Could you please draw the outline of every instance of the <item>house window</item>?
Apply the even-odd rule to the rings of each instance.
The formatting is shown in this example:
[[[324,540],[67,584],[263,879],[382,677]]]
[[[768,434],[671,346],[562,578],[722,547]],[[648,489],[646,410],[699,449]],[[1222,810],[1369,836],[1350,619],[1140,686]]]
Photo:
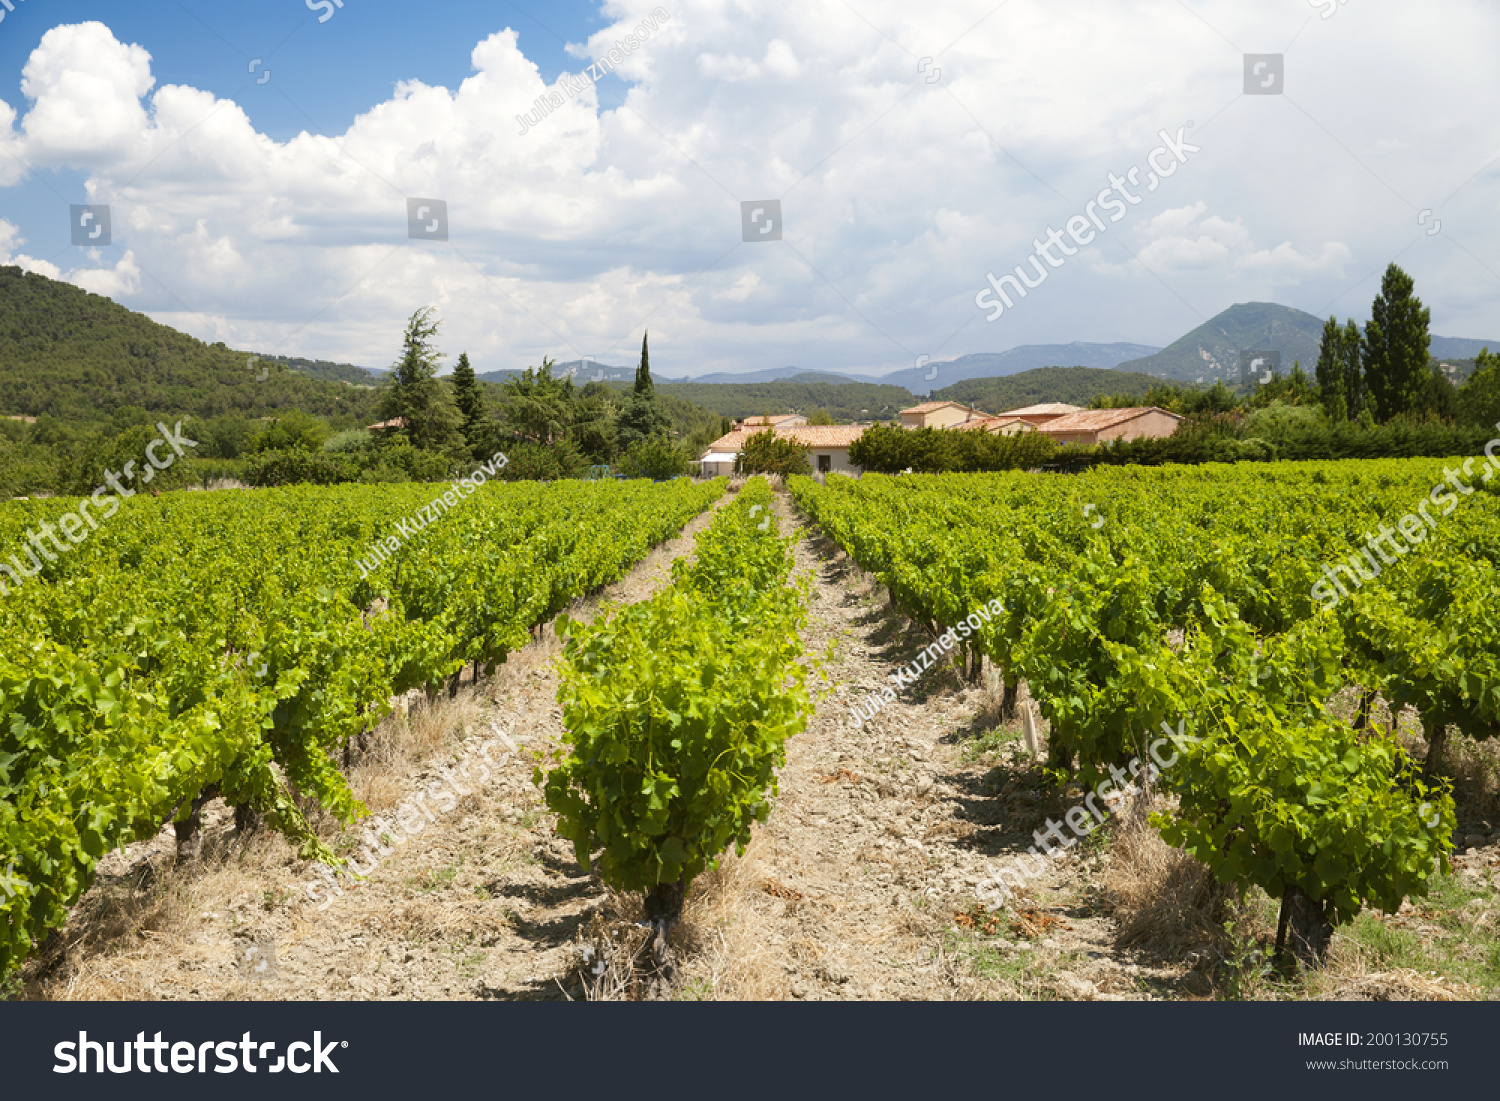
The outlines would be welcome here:
[[[817,458],[817,467],[819,473],[830,473],[832,464],[830,455],[819,455]]]

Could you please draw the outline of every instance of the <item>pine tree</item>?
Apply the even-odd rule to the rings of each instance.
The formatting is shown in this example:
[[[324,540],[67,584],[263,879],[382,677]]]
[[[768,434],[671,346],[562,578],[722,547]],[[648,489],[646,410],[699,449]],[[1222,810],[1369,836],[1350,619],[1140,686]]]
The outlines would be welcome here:
[[[616,420],[616,430],[620,446],[624,448],[643,439],[660,435],[670,435],[673,428],[672,419],[661,407],[659,402],[648,391],[647,395],[632,394],[627,405]]]
[[[461,420],[445,386],[435,376],[442,354],[437,351],[434,340],[440,326],[430,307],[415,312],[409,320],[403,338],[403,354],[392,368],[392,380],[382,399],[382,414],[387,419],[399,419],[405,422],[404,432],[414,447],[434,451],[453,451],[461,447],[463,440],[459,428]]]
[[[546,446],[560,444],[564,441],[573,422],[576,393],[571,378],[553,374],[554,361],[545,356],[540,370],[529,367],[520,375],[511,377],[504,385],[505,404],[504,419],[507,427],[515,438]]]
[[[1430,385],[1429,325],[1430,312],[1413,293],[1413,279],[1392,262],[1383,276],[1380,292],[1372,303],[1372,317],[1365,330],[1363,345],[1364,377],[1375,403],[1375,416],[1381,423],[1407,412],[1419,410],[1423,404],[1424,392]]]
[[[649,363],[648,332],[643,337],[641,360],[635,376],[634,393],[649,398],[654,396],[654,384],[651,377]]]
[[[471,452],[477,456],[482,452],[488,427],[488,414],[481,388],[466,352],[460,355],[450,378],[454,402],[462,419],[461,430]]]

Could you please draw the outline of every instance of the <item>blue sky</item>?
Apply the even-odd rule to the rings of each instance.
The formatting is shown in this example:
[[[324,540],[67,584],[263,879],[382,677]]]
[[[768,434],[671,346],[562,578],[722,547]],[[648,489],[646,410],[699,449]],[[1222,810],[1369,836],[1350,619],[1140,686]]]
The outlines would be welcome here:
[[[567,42],[580,42],[605,25],[597,4],[574,0],[452,0],[422,5],[394,0],[349,0],[322,23],[327,8],[310,9],[303,0],[139,0],[11,0],[16,8],[0,21],[0,98],[20,108],[24,102],[18,90],[22,68],[44,32],[57,25],[97,20],[109,25],[120,40],[141,43],[151,54],[158,83],[186,83],[241,102],[259,131],[281,140],[313,125],[331,133],[343,130],[357,114],[386,98],[397,81],[413,79],[451,86],[470,74],[470,54],[476,42],[504,26],[517,29],[521,48],[550,84],[565,67],[577,68],[563,50]],[[266,57],[274,94],[252,94],[249,60]],[[619,79],[610,82],[616,103],[624,92]]]
[[[388,97],[398,81],[415,79],[453,87],[471,74],[470,55],[476,41],[507,26],[516,29],[522,49],[549,84],[566,68],[576,70],[578,62],[564,52],[567,42],[581,42],[605,25],[597,4],[582,0],[444,1],[441,5],[421,5],[395,0],[348,0],[330,16],[322,0],[255,0],[135,0],[10,0],[16,8],[0,21],[0,99],[21,110],[27,104],[20,90],[22,69],[44,33],[55,26],[97,20],[109,26],[120,40],[142,44],[151,55],[158,84],[187,84],[238,102],[260,132],[281,141],[305,130],[327,134],[343,133],[356,116]],[[43,256],[53,256],[69,248],[68,225],[55,216],[59,193],[82,204],[84,171],[60,169],[3,194],[0,212],[20,224]],[[599,85],[601,105],[613,108],[624,98],[624,81],[612,76]],[[255,83],[266,69],[273,75],[265,86]],[[257,57],[264,60],[253,75],[247,70]]]
[[[1388,262],[1410,271],[1440,335],[1500,338],[1500,122],[1499,10],[1491,0],[1264,0],[1005,0],[803,0],[702,0],[401,4],[388,0],[347,0],[326,22],[297,2],[18,0],[0,24],[0,262],[71,281],[193,335],[248,350],[388,365],[407,316],[428,305],[443,317],[445,346],[487,370],[588,355],[628,364],[649,327],[655,367],[666,376],[791,366],[877,373],[1025,344],[1085,341],[1164,345],[1237,302],[1267,301],[1363,321]],[[109,205],[114,237],[106,248],[73,246],[68,207],[82,202]],[[1153,181],[1095,233],[1088,229],[1090,202],[1129,174]],[[985,303],[992,285],[1020,267],[1046,277],[1000,312]],[[408,201],[447,203],[448,223],[427,238],[408,225]],[[775,234],[746,234],[741,218],[780,208]],[[618,43],[617,70],[592,81],[579,74]],[[1158,179],[1149,167],[1186,143],[1194,148]],[[1038,244],[1066,231],[1078,238],[1038,259]]]

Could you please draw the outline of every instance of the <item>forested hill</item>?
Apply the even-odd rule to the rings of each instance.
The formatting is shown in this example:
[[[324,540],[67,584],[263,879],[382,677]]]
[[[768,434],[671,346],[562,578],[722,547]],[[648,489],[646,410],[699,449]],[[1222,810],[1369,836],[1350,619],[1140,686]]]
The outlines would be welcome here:
[[[933,399],[959,401],[995,413],[1042,403],[1058,402],[1087,406],[1098,397],[1108,394],[1142,394],[1162,380],[1153,376],[1129,371],[1083,367],[1045,367],[1005,377],[972,379],[934,391]]]
[[[278,364],[249,364],[249,354],[198,341],[94,293],[13,267],[0,267],[0,415],[49,415],[74,422],[103,420],[120,407],[137,406],[149,411],[209,417],[230,412],[254,418],[294,407],[319,416],[374,414],[375,392],[334,381],[316,381]]]
[[[807,381],[792,379],[783,381],[751,383],[657,383],[657,391],[687,401],[733,419],[761,414],[804,413],[820,408],[837,421],[888,420],[920,400],[904,387],[854,382]]]
[[[894,420],[901,410],[927,400],[902,387],[855,382],[837,383],[791,379],[782,381],[739,384],[657,383],[658,392],[687,400],[730,417],[822,410],[837,422]],[[1086,406],[1100,395],[1142,394],[1162,380],[1148,375],[1109,369],[1082,367],[1046,367],[1003,377],[970,379],[935,391],[932,398],[965,402],[992,413],[1044,402],[1064,402]]]

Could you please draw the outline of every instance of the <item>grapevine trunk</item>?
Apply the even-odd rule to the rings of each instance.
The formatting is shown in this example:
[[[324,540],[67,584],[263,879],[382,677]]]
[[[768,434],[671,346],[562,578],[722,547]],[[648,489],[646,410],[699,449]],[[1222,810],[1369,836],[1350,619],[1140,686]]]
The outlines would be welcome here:
[[[670,997],[670,992],[676,981],[677,967],[676,955],[670,944],[671,933],[680,921],[685,894],[685,884],[680,880],[675,882],[658,884],[645,895],[645,918],[653,931],[650,944],[651,960],[651,995],[653,999],[662,1000]]]
[[[1334,930],[1325,903],[1314,900],[1298,887],[1289,885],[1283,894],[1278,928],[1277,955],[1283,954],[1289,933],[1293,952],[1298,959],[1307,964],[1317,963],[1326,953]]]

